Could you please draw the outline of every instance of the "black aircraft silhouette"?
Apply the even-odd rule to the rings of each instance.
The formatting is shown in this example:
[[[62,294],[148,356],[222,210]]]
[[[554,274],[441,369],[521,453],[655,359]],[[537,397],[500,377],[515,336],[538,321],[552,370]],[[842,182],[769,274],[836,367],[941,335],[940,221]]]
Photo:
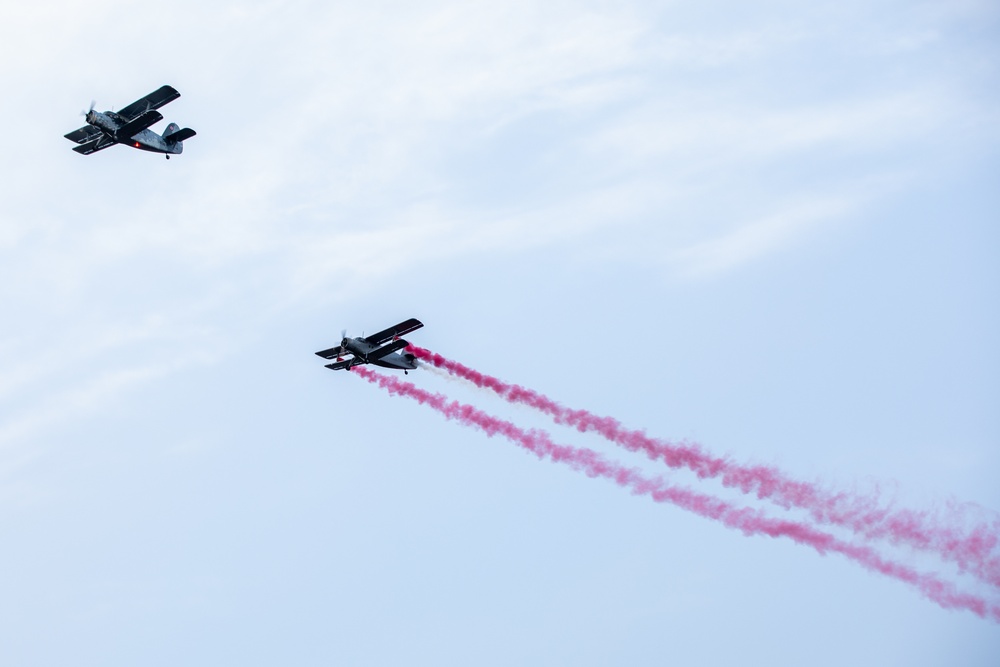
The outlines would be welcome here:
[[[414,354],[407,353],[400,354],[396,352],[408,346],[408,342],[399,337],[423,327],[419,320],[412,318],[372,335],[354,338],[348,337],[344,330],[340,345],[315,353],[325,359],[337,359],[337,361],[324,367],[334,370],[349,369],[353,366],[370,363],[386,368],[401,369],[406,373],[417,367]],[[343,355],[351,355],[350,359],[343,359]]]
[[[165,85],[157,90],[116,112],[110,111],[101,112],[95,111],[93,101],[85,116],[87,125],[65,135],[66,138],[79,144],[73,150],[86,156],[116,144],[123,144],[142,150],[166,154],[167,159],[173,154],[180,154],[183,150],[183,141],[196,135],[195,131],[189,128],[182,129],[175,123],[169,123],[162,136],[147,128],[164,118],[156,109],[180,97],[180,93],[170,86]]]

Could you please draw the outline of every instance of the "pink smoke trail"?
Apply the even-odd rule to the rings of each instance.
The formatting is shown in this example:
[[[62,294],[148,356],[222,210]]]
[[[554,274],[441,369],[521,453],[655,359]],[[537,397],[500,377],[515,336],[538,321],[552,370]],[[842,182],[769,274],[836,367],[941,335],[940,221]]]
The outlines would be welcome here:
[[[527,431],[510,422],[492,416],[470,405],[448,400],[444,395],[423,390],[409,383],[359,367],[350,370],[372,384],[376,384],[392,395],[404,396],[432,408],[450,420],[478,428],[491,437],[498,434],[533,453],[540,459],[548,458],[594,477],[607,478],[639,495],[648,495],[656,502],[667,502],[704,517],[716,520],[747,535],[760,534],[772,537],[786,537],[798,543],[810,546],[822,555],[831,552],[839,553],[869,569],[914,586],[924,595],[946,609],[957,608],[969,610],[981,617],[1000,622],[1000,608],[976,596],[956,591],[953,585],[928,574],[922,574],[906,566],[883,558],[869,548],[848,543],[801,523],[770,518],[751,508],[738,508],[728,502],[689,490],[667,485],[664,480],[647,478],[638,471],[608,461],[594,450],[554,444],[545,432],[536,430]]]
[[[928,513],[904,509],[879,508],[877,499],[825,492],[815,485],[790,479],[774,467],[740,465],[726,459],[710,455],[696,445],[687,444],[679,445],[648,437],[641,431],[627,430],[614,418],[597,416],[585,410],[572,410],[535,391],[507,383],[430,351],[411,344],[408,348],[417,358],[483,388],[488,388],[510,403],[530,406],[552,417],[556,423],[571,426],[582,432],[594,432],[631,451],[643,451],[652,459],[661,460],[671,468],[689,468],[701,478],[721,478],[723,485],[770,500],[787,509],[792,506],[807,510],[816,521],[846,527],[869,539],[887,538],[893,543],[903,543],[917,549],[935,553],[992,586],[1000,588],[1000,560],[991,555],[1000,540],[1000,525],[977,525],[968,534],[949,526],[936,525]]]

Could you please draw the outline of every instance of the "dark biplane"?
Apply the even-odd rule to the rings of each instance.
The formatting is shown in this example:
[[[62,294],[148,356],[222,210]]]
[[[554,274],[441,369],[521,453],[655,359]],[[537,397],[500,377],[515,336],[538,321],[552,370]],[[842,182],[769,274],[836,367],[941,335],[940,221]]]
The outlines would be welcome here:
[[[172,86],[165,85],[157,90],[116,112],[111,111],[99,112],[94,110],[94,102],[84,115],[88,124],[64,136],[79,145],[72,150],[87,156],[116,144],[123,144],[142,150],[166,154],[167,159],[173,154],[180,154],[183,150],[183,141],[196,135],[195,131],[189,128],[182,129],[175,123],[170,123],[161,136],[148,128],[164,118],[157,109],[181,96]]]
[[[402,369],[405,373],[417,367],[414,354],[397,352],[408,346],[408,342],[399,337],[420,328],[424,325],[417,319],[412,318],[372,335],[354,338],[348,337],[344,330],[340,345],[315,353],[325,359],[337,359],[334,363],[324,366],[333,370],[349,369],[353,366],[370,363],[382,367],[394,369]],[[352,357],[344,360],[344,355]]]

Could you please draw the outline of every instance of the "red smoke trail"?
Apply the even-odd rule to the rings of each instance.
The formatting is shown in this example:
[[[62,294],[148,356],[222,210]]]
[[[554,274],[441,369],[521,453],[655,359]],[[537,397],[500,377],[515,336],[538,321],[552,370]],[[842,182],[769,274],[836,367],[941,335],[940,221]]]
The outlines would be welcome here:
[[[656,502],[667,502],[704,517],[716,520],[747,535],[759,534],[775,537],[782,536],[811,547],[821,554],[829,552],[840,553],[867,568],[912,585],[927,597],[943,607],[967,609],[981,617],[1000,622],[1000,608],[976,596],[956,591],[953,585],[898,563],[884,559],[868,547],[853,545],[802,523],[767,518],[758,510],[737,507],[725,501],[684,489],[667,485],[664,480],[647,478],[638,471],[609,461],[593,450],[554,444],[545,432],[536,430],[527,431],[510,422],[492,416],[470,405],[448,400],[444,395],[423,390],[409,383],[359,367],[350,370],[374,385],[379,385],[391,395],[405,396],[430,407],[449,419],[482,430],[490,437],[499,434],[543,459],[547,458],[567,465],[592,477],[603,477],[631,490],[635,495],[648,495]]]
[[[807,510],[816,521],[846,527],[869,539],[887,538],[894,543],[904,543],[914,548],[935,553],[985,582],[1000,588],[1000,559],[991,556],[999,541],[1000,525],[978,525],[967,534],[948,526],[935,525],[928,513],[909,510],[880,508],[877,499],[825,492],[815,485],[790,479],[774,467],[740,465],[726,459],[710,455],[697,445],[668,443],[625,428],[614,418],[597,416],[587,411],[569,409],[535,391],[507,383],[412,344],[407,349],[420,359],[483,388],[490,389],[510,403],[527,405],[551,416],[557,423],[571,426],[582,432],[595,432],[631,451],[644,451],[651,459],[664,461],[669,467],[690,469],[701,478],[721,478],[723,485],[770,500],[787,509],[792,506]]]

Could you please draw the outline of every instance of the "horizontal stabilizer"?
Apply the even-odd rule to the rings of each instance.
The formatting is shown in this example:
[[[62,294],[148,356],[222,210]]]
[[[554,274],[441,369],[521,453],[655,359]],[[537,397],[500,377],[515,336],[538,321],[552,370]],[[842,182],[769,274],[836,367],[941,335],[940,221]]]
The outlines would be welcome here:
[[[164,118],[157,110],[148,110],[121,126],[115,133],[117,138],[122,141],[127,140],[147,128]]]
[[[163,138],[169,143],[181,142],[196,135],[196,132],[190,128],[183,128],[172,134]]]
[[[378,349],[368,353],[367,358],[368,360],[373,361],[378,360],[398,350],[408,346],[408,342],[402,339],[398,339]]]
[[[338,345],[338,346],[325,350],[320,351],[315,353],[316,355],[326,359],[332,359],[338,356],[344,352],[342,347]]]

